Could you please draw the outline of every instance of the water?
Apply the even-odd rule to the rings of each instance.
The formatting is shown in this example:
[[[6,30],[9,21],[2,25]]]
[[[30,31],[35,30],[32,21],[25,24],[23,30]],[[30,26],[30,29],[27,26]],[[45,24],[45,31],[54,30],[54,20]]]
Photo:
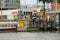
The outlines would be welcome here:
[[[0,40],[60,40],[60,34],[58,33],[45,32],[19,32],[17,33],[0,33]]]

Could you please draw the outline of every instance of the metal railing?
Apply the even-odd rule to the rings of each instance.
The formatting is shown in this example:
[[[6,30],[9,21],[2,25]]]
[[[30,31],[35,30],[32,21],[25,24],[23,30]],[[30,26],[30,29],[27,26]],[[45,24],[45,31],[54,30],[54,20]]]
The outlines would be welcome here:
[[[14,15],[4,15],[6,16],[2,15],[1,18],[0,22],[18,22],[19,20],[18,21],[18,16],[17,14],[14,18]]]

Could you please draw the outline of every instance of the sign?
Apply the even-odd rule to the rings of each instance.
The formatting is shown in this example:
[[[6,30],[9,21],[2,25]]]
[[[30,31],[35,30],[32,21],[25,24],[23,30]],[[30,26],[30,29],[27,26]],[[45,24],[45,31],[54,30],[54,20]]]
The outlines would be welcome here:
[[[17,15],[18,14],[18,10],[3,10],[2,13],[2,15]],[[1,11],[0,14],[1,16]]]
[[[25,22],[21,21],[18,23],[19,27],[24,28],[24,23]]]
[[[13,11],[12,14],[18,14],[18,11]]]

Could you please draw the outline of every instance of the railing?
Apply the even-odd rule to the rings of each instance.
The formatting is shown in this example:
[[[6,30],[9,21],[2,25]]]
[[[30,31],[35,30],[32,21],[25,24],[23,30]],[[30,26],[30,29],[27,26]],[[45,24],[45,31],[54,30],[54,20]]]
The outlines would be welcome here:
[[[18,22],[19,20],[18,19],[18,15],[14,16],[15,15],[6,15],[8,14],[4,15],[2,15],[4,14],[0,15],[1,17],[0,18],[0,22]]]

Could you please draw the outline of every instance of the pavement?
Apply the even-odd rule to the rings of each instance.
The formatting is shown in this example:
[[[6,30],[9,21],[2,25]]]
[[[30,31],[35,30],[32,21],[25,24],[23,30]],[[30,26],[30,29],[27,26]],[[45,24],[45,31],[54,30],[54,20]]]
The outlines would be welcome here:
[[[10,32],[12,33],[0,33],[0,40],[60,40],[60,33],[56,32],[20,32],[14,33]]]

